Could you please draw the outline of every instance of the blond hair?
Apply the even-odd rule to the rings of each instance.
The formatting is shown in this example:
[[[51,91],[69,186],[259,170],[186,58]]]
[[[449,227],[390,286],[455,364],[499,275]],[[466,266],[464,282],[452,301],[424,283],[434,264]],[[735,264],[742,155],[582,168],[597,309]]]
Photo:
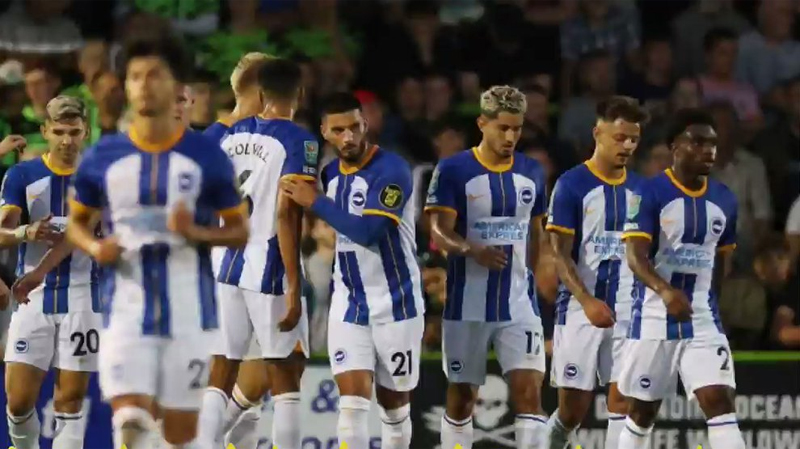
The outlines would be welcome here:
[[[257,82],[258,69],[267,61],[275,58],[275,56],[258,52],[251,52],[244,55],[237,63],[231,75],[230,82],[234,95],[238,97],[242,90]]]
[[[481,114],[490,118],[496,118],[500,112],[505,112],[515,114],[524,114],[527,109],[527,103],[525,95],[519,90],[510,86],[505,85],[501,86],[493,86],[481,94],[480,103]]]

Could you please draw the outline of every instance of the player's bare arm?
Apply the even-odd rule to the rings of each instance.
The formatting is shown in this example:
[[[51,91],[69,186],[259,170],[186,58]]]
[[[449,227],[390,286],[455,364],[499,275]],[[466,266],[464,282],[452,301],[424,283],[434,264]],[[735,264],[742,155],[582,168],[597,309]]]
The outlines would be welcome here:
[[[690,303],[684,292],[674,288],[657,273],[649,257],[652,242],[649,238],[638,236],[629,236],[625,238],[627,261],[631,269],[638,279],[660,296],[666,305],[668,313],[681,321],[687,321],[691,318],[692,310]]]
[[[55,226],[51,225],[52,214],[29,225],[20,225],[21,211],[18,207],[12,206],[7,206],[0,209],[0,247],[12,247],[26,241],[39,241],[51,244],[56,244],[62,240],[62,235]]]
[[[302,309],[301,296],[300,242],[302,227],[302,206],[294,201],[286,193],[280,193],[278,197],[277,218],[277,235],[280,254],[285,267],[288,286],[286,293],[287,314],[279,324],[280,330],[285,332],[294,329],[300,321]]]
[[[244,204],[237,208],[219,213],[222,220],[222,225],[201,226],[196,224],[194,220],[194,213],[188,209],[184,203],[177,203],[173,208],[168,221],[168,228],[172,231],[178,233],[191,242],[205,244],[212,246],[220,246],[234,248],[243,248],[246,244],[249,237],[248,221]]]
[[[549,238],[551,246],[555,254],[556,266],[559,277],[582,307],[591,324],[596,327],[607,328],[614,325],[614,313],[607,304],[591,295],[578,274],[576,265],[571,256],[575,238],[574,234],[556,231],[549,231]]]
[[[481,265],[493,270],[502,270],[507,264],[507,256],[502,250],[492,247],[486,247],[469,242],[461,236],[455,231],[456,219],[456,215],[453,211],[439,210],[428,210],[431,220],[431,226],[432,236],[436,245],[449,254],[453,254],[470,257],[474,259]]]

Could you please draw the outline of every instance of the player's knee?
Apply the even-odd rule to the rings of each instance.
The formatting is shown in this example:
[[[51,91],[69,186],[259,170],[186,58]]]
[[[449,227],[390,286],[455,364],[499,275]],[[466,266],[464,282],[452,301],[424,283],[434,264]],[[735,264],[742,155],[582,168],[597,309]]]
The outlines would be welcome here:
[[[54,409],[59,412],[68,413],[78,413],[81,409],[85,393],[84,389],[79,386],[72,386],[72,385],[65,388],[57,388],[54,394]]]
[[[197,432],[197,413],[184,411],[169,410],[164,412],[163,425],[163,437],[166,442],[174,446],[182,445],[190,442],[195,439]]]
[[[448,416],[453,419],[462,420],[471,416],[477,399],[477,389],[469,384],[449,384],[447,392],[447,400],[446,407]]]
[[[715,386],[702,389],[695,392],[701,409],[704,413],[707,419],[735,412],[735,403],[733,390],[727,387],[721,387]]]
[[[116,432],[122,433],[121,439],[123,444],[130,446],[131,442],[139,440],[141,435],[156,430],[156,424],[150,412],[142,408],[133,406],[123,406],[115,411],[112,418],[112,424]]]
[[[627,415],[640,427],[645,428],[651,427],[655,421],[659,408],[660,403],[655,402],[653,403],[640,401],[633,399]]]
[[[7,389],[7,405],[8,413],[13,416],[25,416],[35,407],[37,396],[36,392],[32,390],[19,390],[12,388]]]

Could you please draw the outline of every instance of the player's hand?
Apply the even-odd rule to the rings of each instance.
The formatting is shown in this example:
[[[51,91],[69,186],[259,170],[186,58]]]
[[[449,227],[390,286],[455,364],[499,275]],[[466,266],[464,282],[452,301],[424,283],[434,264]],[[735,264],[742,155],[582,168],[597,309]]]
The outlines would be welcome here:
[[[119,245],[117,237],[112,235],[112,236],[99,240],[93,245],[90,251],[90,255],[98,264],[105,265],[114,264],[119,258],[122,252],[122,247]]]
[[[311,206],[317,198],[318,194],[316,187],[309,182],[286,179],[280,182],[281,190],[296,203],[301,206],[307,208]]]
[[[4,156],[9,153],[13,151],[21,151],[25,148],[27,144],[26,140],[23,136],[19,135],[9,135],[0,142],[0,156]]]
[[[299,293],[295,293],[291,291],[287,291],[286,299],[287,305],[287,311],[285,315],[278,325],[280,332],[288,332],[294,329],[299,323],[302,313],[302,305]]]
[[[7,308],[10,301],[11,292],[4,282],[0,281],[0,310],[4,310]]]
[[[178,201],[173,207],[170,216],[168,217],[167,226],[169,230],[182,236],[188,240],[192,240],[193,230],[195,226],[194,219],[194,213],[187,208],[184,202]]]
[[[478,246],[476,245],[471,247],[467,254],[471,258],[475,259],[477,263],[489,269],[498,271],[503,269],[507,265],[508,259],[506,253],[502,250],[498,248],[489,246]]]
[[[16,280],[11,289],[14,299],[20,304],[27,304],[29,300],[28,296],[30,292],[41,284],[44,280],[46,273],[40,273],[39,270],[34,269]]]
[[[680,322],[689,321],[693,312],[691,305],[685,293],[679,289],[671,288],[661,292],[660,296],[666,305],[667,313],[675,318]]]
[[[43,242],[51,246],[53,246],[61,242],[64,237],[63,233],[54,225],[50,222],[53,217],[53,214],[49,214],[48,216],[29,225],[25,230],[26,240],[29,241]]]
[[[592,325],[599,328],[608,328],[614,326],[614,314],[610,307],[605,302],[596,298],[592,298],[583,302],[582,306],[585,314]]]

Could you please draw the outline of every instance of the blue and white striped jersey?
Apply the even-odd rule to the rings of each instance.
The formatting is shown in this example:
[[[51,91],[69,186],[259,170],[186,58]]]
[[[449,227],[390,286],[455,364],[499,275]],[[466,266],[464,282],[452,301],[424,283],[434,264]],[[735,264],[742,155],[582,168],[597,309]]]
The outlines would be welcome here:
[[[572,258],[576,265],[577,272],[590,294],[606,302],[616,315],[615,336],[622,337],[626,335],[630,320],[634,277],[625,259],[625,248],[622,235],[627,213],[627,206],[633,198],[635,188],[644,180],[634,173],[626,171],[619,180],[607,179],[595,170],[590,160],[567,171],[558,179],[552,195],[546,227],[548,231],[574,235]],[[589,322],[581,306],[564,284],[560,284],[556,307],[556,324],[565,325],[568,319]]]
[[[39,158],[14,165],[6,174],[2,189],[2,208],[16,208],[21,211],[21,224],[29,224],[53,214],[50,223],[58,227],[63,231],[68,213],[67,195],[73,172],[54,169],[49,162],[49,154]],[[43,291],[42,312],[47,314],[87,311],[101,312],[98,288],[98,267],[88,255],[77,249],[46,275],[44,283],[33,291]],[[49,249],[46,244],[38,242],[24,242],[19,245],[17,273],[20,276],[34,269]],[[85,295],[69,295],[72,287],[91,288],[90,300],[85,299]]]
[[[303,128],[289,120],[251,117],[236,122],[228,131],[221,144],[233,163],[242,194],[250,208],[251,233],[247,246],[242,250],[227,250],[222,260],[217,280],[223,283],[266,294],[283,295],[285,291],[286,277],[277,237],[277,210],[280,179],[287,177],[315,182],[317,176],[318,142],[315,137]]]
[[[652,240],[652,258],[656,272],[674,287],[682,289],[692,303],[693,313],[690,321],[680,322],[668,314],[662,298],[638,281],[635,291],[629,338],[668,340],[693,338],[698,339],[716,337],[723,334],[716,297],[711,288],[716,252],[735,249],[736,233],[737,201],[734,194],[724,185],[712,179],[707,179],[701,190],[693,191],[680,184],[671,171],[667,171],[643,183],[629,208],[623,237],[639,236]]]
[[[204,130],[202,134],[212,139],[213,141],[221,143],[227,132],[230,127],[229,123],[222,121],[217,121]],[[220,265],[226,251],[226,248],[222,247],[215,247],[211,249],[212,267],[216,278],[219,273]]]
[[[363,325],[406,320],[424,315],[424,305],[420,272],[416,258],[414,210],[408,200],[412,195],[412,179],[410,167],[403,159],[393,153],[373,147],[361,167],[346,167],[336,160],[326,166],[321,176],[325,194],[333,200],[339,209],[355,215],[381,215],[393,220],[397,226],[390,226],[377,243],[367,247],[357,244],[341,233],[337,232],[336,251],[330,314],[346,322]]]
[[[527,265],[530,222],[532,218],[545,213],[547,196],[544,171],[536,161],[521,154],[515,154],[511,163],[501,166],[493,166],[481,160],[476,147],[440,161],[434,173],[429,188],[426,210],[438,210],[456,214],[456,232],[471,242],[498,247],[504,250],[508,257],[508,264],[502,271],[491,271],[470,258],[452,255],[448,256],[447,299],[443,318],[448,320],[488,322],[509,321],[538,321],[539,311],[533,286],[533,277]]]
[[[75,196],[70,207],[94,208],[103,211],[103,225],[106,233],[117,236],[124,251],[117,264],[104,270],[103,291],[107,324],[112,323],[146,335],[172,336],[217,328],[215,288],[208,246],[191,244],[182,237],[168,230],[167,219],[175,203],[181,201],[194,210],[197,223],[206,226],[216,223],[218,217],[242,213],[242,201],[237,191],[231,162],[216,142],[194,131],[183,130],[168,141],[157,145],[142,142],[131,129],[131,135],[120,134],[103,138],[86,153],[74,177]]]

